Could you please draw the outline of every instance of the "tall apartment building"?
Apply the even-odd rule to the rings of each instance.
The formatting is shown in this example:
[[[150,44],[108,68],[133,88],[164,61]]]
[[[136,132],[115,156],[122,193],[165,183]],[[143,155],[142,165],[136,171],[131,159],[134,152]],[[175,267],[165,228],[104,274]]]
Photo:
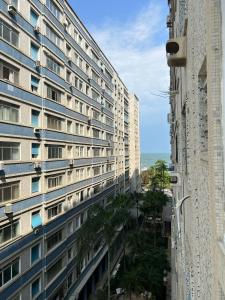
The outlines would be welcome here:
[[[171,68],[170,95],[171,112],[168,117],[171,125],[171,134],[172,160],[174,167],[173,181],[174,211],[172,226],[172,299],[180,300],[185,299],[220,300],[225,299],[225,241],[224,237],[225,229],[224,153],[225,121],[224,109],[225,71],[225,32],[224,28],[225,20],[225,2],[218,0],[168,0],[170,12],[167,22],[170,36],[166,46],[168,64]]]
[[[79,19],[66,0],[0,0],[0,299],[22,300],[35,299],[74,299],[85,300],[91,292],[95,290],[98,281],[106,268],[106,248],[97,249],[88,255],[81,265],[76,262],[76,243],[77,231],[85,220],[88,208],[95,203],[104,203],[110,196],[131,190],[131,176],[139,176],[139,170],[134,174],[130,164],[131,156],[129,151],[130,135],[129,124],[135,124],[135,134],[138,135],[138,122],[132,120],[139,111],[136,106],[134,116],[131,112],[132,98],[119,76]],[[137,135],[132,147],[139,149],[139,140]],[[139,160],[138,149],[135,160]]]

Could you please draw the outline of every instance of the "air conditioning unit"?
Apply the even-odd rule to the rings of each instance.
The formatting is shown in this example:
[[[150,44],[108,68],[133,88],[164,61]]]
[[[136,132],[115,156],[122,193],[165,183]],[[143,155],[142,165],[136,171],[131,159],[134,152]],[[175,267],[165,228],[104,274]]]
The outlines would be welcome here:
[[[0,161],[0,171],[3,171],[4,169],[4,162],[2,161]]]
[[[34,28],[34,32],[38,34],[40,33],[40,27],[39,26],[35,26]]]
[[[67,57],[67,61],[69,65],[70,64],[72,63],[72,57],[68,56],[70,57]]]
[[[41,163],[39,162],[35,162],[34,161],[33,166],[35,170],[40,170],[41,168]]]
[[[68,22],[66,18],[64,18],[63,22],[63,26],[66,27],[68,26]]]
[[[72,159],[70,160],[69,161],[69,166],[73,166],[74,164],[74,160]]]
[[[12,204],[10,203],[8,204],[6,204],[4,208],[4,212],[6,216],[11,216],[13,213]]]
[[[36,66],[38,69],[41,65],[40,60],[37,60],[36,62]]]
[[[177,37],[179,38],[170,39],[167,43],[166,45],[167,59],[168,66],[173,67],[182,67],[186,66],[186,37]]]
[[[13,5],[8,5],[8,11],[10,14],[15,16],[17,13],[17,8]]]
[[[171,28],[173,24],[172,19],[172,18],[169,14],[167,17],[167,27],[170,28]]]
[[[40,135],[40,129],[38,128],[34,128],[34,130],[33,130],[35,135]]]

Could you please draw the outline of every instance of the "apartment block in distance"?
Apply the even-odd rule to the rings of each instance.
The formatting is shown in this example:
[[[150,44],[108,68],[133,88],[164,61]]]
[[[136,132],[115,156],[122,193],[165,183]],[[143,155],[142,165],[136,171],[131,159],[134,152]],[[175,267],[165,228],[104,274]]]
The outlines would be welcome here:
[[[90,294],[94,293],[107,265],[106,257],[107,249],[103,246],[92,251],[81,264],[76,263],[77,244],[76,246],[77,231],[86,219],[88,208],[95,203],[106,203],[108,198],[117,194],[135,190],[138,185],[131,182],[139,182],[140,163],[139,150],[139,127],[138,108],[136,104],[134,114],[132,97],[117,73],[79,19],[66,0],[0,0],[0,299],[18,300],[39,299],[73,299],[86,300]],[[135,167],[131,155],[131,150],[135,150]],[[135,140],[131,128],[130,124],[134,124]]]
[[[169,40],[166,46],[168,64],[170,68],[170,99],[171,111],[168,118],[171,125],[171,141],[173,169],[172,175],[174,206],[172,229],[172,300],[184,299],[219,300],[225,299],[225,193],[224,185],[225,161],[224,151],[225,143],[225,97],[225,58],[224,54],[225,46],[225,3],[221,0],[204,0],[200,1],[190,0],[168,0],[170,13],[167,20],[167,25],[169,29]]]

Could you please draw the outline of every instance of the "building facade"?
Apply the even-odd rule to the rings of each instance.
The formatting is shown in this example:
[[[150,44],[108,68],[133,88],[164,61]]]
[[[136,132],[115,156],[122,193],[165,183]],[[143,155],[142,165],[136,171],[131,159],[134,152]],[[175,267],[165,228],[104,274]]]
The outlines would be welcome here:
[[[106,248],[98,249],[85,258],[82,264],[76,264],[76,241],[77,231],[85,220],[88,208],[95,203],[104,203],[111,196],[131,190],[131,177],[135,176],[139,177],[139,170],[134,175],[130,162],[131,158],[129,149],[130,137],[129,125],[133,124],[132,103],[129,92],[117,73],[79,19],[66,0],[0,0],[0,298],[17,300],[38,299],[86,299],[96,288],[97,283],[106,268]],[[135,122],[135,131],[137,135],[139,123]],[[134,109],[138,116],[138,106]],[[139,143],[138,135],[134,143]],[[139,159],[137,151],[136,160]]]
[[[188,0],[168,0],[170,13],[167,20],[170,35],[166,47],[168,64],[170,68],[170,99],[171,111],[168,118],[171,125],[171,135],[172,161],[174,169],[172,180],[173,184],[174,207],[172,227],[172,300],[193,299],[220,300],[225,299],[225,245],[224,240],[225,222],[224,164],[224,144],[225,138],[224,91],[225,85],[224,76],[225,66],[224,62],[225,36],[224,26],[225,18],[225,10],[224,1],[216,0],[204,0],[200,1]]]

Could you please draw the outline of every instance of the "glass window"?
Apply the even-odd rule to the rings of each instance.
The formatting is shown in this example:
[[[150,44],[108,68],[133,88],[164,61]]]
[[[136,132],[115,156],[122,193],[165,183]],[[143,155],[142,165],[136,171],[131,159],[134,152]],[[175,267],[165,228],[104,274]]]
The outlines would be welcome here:
[[[50,40],[57,46],[60,47],[61,45],[62,40],[61,39],[57,33],[50,27],[46,24],[46,35],[49,39]]]
[[[51,0],[46,0],[46,5],[48,8],[56,18],[60,21],[61,16],[61,12],[57,5]]]
[[[37,26],[38,20],[38,14],[31,9],[30,14],[30,20],[31,24],[33,27]]]
[[[32,158],[38,158],[40,154],[40,144],[32,143]]]
[[[19,224],[19,220],[16,220],[9,224],[5,225],[2,227],[0,227],[0,244],[4,243],[18,236],[20,232]]]
[[[35,110],[32,110],[31,117],[31,122],[32,126],[37,127],[39,126],[39,120],[40,112]]]
[[[101,102],[100,95],[96,92],[93,90],[92,91],[92,96],[93,100],[94,100],[100,103]]]
[[[9,160],[19,160],[20,158],[20,143],[8,142],[0,142],[0,161]]]
[[[0,59],[0,78],[4,80],[6,80],[14,84],[19,84],[19,70],[13,66],[5,62]]]
[[[60,186],[62,185],[62,181],[63,177],[62,175],[60,175],[53,177],[49,177],[47,178],[48,186],[49,190],[51,188],[56,188],[54,187]]]
[[[40,80],[34,76],[32,74],[31,76],[31,91],[37,93],[38,92],[39,82]]]
[[[19,182],[17,181],[15,182],[13,182],[0,184],[0,203],[3,203],[11,200],[15,200],[19,198],[20,193],[19,192]]]
[[[62,120],[56,117],[51,116],[47,116],[47,128],[61,131],[62,129]]]
[[[40,257],[40,244],[38,244],[34,246],[31,248],[31,262],[32,264],[37,261]]]
[[[60,146],[54,145],[49,145],[48,148],[48,159],[53,159],[62,158],[62,149],[64,149]]]
[[[32,299],[33,299],[39,294],[41,289],[40,278],[37,279],[32,283],[31,288]]]
[[[58,203],[60,204],[54,205],[54,206],[47,209],[48,219],[51,219],[62,213],[62,203]]]
[[[48,68],[52,71],[59,75],[60,75],[60,67],[61,67],[59,63],[52,58],[48,56],[46,58],[46,62],[47,68]]]
[[[18,47],[19,41],[19,36],[18,32],[4,21],[1,18],[0,21],[0,37],[1,37],[8,42],[14,46]]]
[[[47,270],[47,282],[50,282],[60,271],[61,273],[61,271],[63,267],[62,263],[62,259],[59,259],[58,261]]]
[[[19,107],[12,104],[8,102],[7,103],[5,102],[0,101],[0,121],[6,121],[18,123],[19,121]]]
[[[20,264],[20,259],[18,258],[8,265],[4,267],[0,270],[0,287],[2,286],[11,280],[16,276],[19,274],[20,270],[19,266]]]
[[[33,229],[34,229],[41,226],[42,224],[42,219],[40,213],[40,211],[35,211],[37,212],[33,212],[32,215],[31,224]]]
[[[31,53],[29,54],[31,54],[31,58],[35,61],[39,60],[38,59],[39,47],[37,46],[33,43],[31,43],[31,48],[30,49]]]
[[[40,178],[41,177],[35,177],[37,178],[32,178],[32,193],[36,193],[39,192]]]
[[[47,98],[48,98],[57,102],[61,102],[61,95],[62,93],[58,90],[48,85],[47,86]]]
[[[51,237],[47,238],[47,251],[48,251],[58,244],[58,243],[62,241],[62,230],[60,230],[58,231],[50,236]]]

